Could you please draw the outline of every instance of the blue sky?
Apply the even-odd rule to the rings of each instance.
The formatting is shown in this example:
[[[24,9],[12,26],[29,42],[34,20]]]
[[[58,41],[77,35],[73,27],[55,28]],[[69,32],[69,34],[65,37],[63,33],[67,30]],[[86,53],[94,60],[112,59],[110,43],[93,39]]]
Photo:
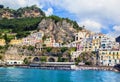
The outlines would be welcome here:
[[[86,29],[90,30],[94,32],[101,32],[109,35],[110,36],[119,36],[120,34],[120,9],[119,11],[120,5],[120,0],[1,0],[0,3],[1,4],[5,5],[6,7],[9,6],[11,8],[18,9],[16,8],[23,7],[33,5],[35,4],[43,10],[46,14],[48,16],[53,14],[62,17],[67,17],[78,22],[79,25],[82,26],[84,25]]]

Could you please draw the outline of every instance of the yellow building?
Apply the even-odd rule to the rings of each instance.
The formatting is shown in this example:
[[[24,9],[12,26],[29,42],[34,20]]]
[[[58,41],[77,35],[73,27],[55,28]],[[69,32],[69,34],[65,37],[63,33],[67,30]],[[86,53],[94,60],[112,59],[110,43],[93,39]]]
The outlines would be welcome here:
[[[45,39],[44,43],[46,46],[47,47],[53,47],[53,45],[55,42],[55,40],[50,37],[51,38],[46,38],[46,41]]]
[[[12,39],[14,40],[11,40],[9,44],[12,45],[20,45],[22,42],[22,40]]]
[[[99,38],[97,39],[93,39],[92,42],[92,51],[96,51],[100,48],[100,44],[101,40]]]
[[[105,66],[113,66],[117,64],[120,64],[120,51],[99,51],[99,59],[100,65]]]
[[[6,44],[4,39],[0,39],[0,46],[4,46]]]

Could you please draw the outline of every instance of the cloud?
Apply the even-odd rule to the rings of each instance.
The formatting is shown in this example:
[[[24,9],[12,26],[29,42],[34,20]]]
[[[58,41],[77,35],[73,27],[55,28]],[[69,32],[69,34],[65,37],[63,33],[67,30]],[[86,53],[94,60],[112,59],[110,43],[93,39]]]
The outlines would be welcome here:
[[[120,26],[115,26],[112,28],[116,31],[120,32]]]
[[[53,14],[53,9],[52,8],[48,8],[47,11],[44,11],[47,17],[48,16],[49,16]]]
[[[114,28],[119,28],[117,27],[111,28],[108,26],[114,25],[115,25],[115,26],[120,24],[120,9],[119,11],[120,6],[119,3],[120,5],[120,0],[74,0],[76,1],[70,0],[33,0],[35,1],[31,0],[0,0],[0,4],[2,4],[6,6],[9,6],[10,8],[14,8],[16,9],[20,7],[28,6],[36,4],[39,7],[43,9],[46,13],[46,15],[50,15],[53,14],[53,9],[55,13],[64,13],[64,12],[61,11],[63,10],[68,11],[63,15],[71,18],[73,18],[79,22],[81,24],[85,24],[86,28],[98,32],[104,31],[109,32],[109,28],[113,33],[115,30]],[[71,13],[76,16],[73,16],[69,15],[68,13]],[[60,10],[60,11],[56,10],[56,8]],[[55,12],[56,11],[58,12]],[[74,18],[75,17],[77,18]]]
[[[44,6],[41,4],[40,5],[40,0],[33,0],[35,1],[31,0],[1,0],[0,3],[1,5],[2,3],[5,7],[9,7],[14,9],[18,9],[18,8],[27,6],[36,5],[41,8]]]
[[[67,11],[76,15],[78,19],[78,21],[81,21],[87,19],[99,22],[101,24],[105,24],[103,25],[108,26],[112,24],[112,25],[116,25],[120,23],[120,13],[119,9],[120,7],[119,3],[120,5],[120,0],[74,0],[76,1],[70,0],[47,0],[47,4],[49,3],[50,5],[58,7]]]
[[[85,20],[79,23],[80,26],[83,26],[84,25],[86,29],[94,32],[101,32],[101,31],[103,27],[103,25],[95,21],[93,21],[88,19],[86,20]]]
[[[120,36],[120,26],[118,25],[116,25],[112,27],[113,29],[113,31],[107,33],[108,36],[112,37],[116,37]]]

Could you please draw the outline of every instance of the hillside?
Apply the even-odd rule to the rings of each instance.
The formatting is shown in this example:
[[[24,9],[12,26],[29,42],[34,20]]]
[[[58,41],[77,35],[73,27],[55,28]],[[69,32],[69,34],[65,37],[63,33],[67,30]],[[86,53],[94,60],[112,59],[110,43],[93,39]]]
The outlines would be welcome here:
[[[0,17],[1,19],[5,18],[9,19],[18,18],[31,17],[40,17],[45,16],[45,13],[35,5],[33,5],[33,6],[21,8],[17,9],[18,10],[9,9],[9,7],[5,8],[4,7],[0,7]]]
[[[78,27],[80,26],[75,22],[77,21],[73,21],[67,18],[62,18],[54,15],[47,17],[46,17],[44,12],[40,9],[34,5],[30,7],[19,8],[18,10],[15,10],[7,8],[0,8],[0,12],[2,19],[1,21],[0,19],[0,30],[1,30],[0,32],[1,36],[0,38],[2,38],[2,33],[9,33],[7,34],[15,33],[15,35],[11,37],[15,38],[13,37],[17,36],[15,37],[20,38],[27,37],[31,32],[29,31],[39,30],[43,31],[45,35],[44,37],[52,37],[56,42],[64,44],[71,42],[74,40],[74,33],[75,33],[80,30],[82,30],[82,27]],[[5,17],[8,16],[12,16],[14,18],[10,19],[10,17]],[[6,14],[8,15],[4,15],[5,14]],[[12,14],[10,15],[9,15],[8,14]],[[5,13],[6,12],[8,13]]]
[[[76,22],[66,18],[61,18],[57,16],[49,16],[51,17],[47,17],[41,20],[41,22],[39,24],[38,29],[43,31],[45,33],[45,37],[52,37],[56,42],[65,44],[68,43],[72,42],[74,39],[74,33],[78,32],[77,31],[82,29],[81,26],[80,28]]]

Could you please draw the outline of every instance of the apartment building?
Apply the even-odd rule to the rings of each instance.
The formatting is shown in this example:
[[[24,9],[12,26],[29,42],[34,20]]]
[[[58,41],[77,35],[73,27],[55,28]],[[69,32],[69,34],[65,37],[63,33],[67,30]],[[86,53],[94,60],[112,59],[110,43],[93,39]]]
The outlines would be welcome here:
[[[99,51],[99,61],[101,66],[113,66],[117,64],[120,64],[120,51],[116,50],[117,51],[113,50],[115,51],[108,50],[110,51]]]

